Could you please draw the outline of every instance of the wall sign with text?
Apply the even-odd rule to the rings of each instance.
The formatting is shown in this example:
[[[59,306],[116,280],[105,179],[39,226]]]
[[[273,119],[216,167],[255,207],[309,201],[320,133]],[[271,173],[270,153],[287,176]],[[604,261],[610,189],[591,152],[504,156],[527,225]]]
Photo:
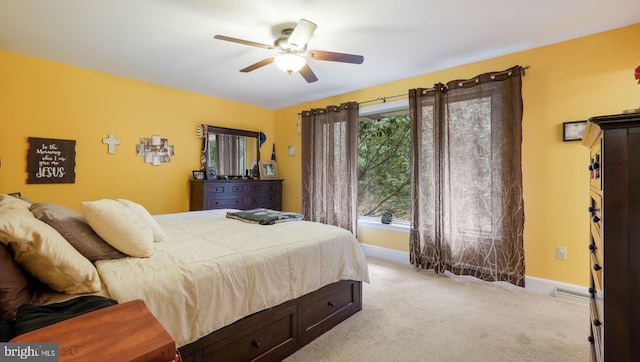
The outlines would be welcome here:
[[[75,150],[76,140],[69,140],[38,138],[28,137],[29,149],[27,159],[28,184],[72,183],[75,183],[75,158],[76,154]]]

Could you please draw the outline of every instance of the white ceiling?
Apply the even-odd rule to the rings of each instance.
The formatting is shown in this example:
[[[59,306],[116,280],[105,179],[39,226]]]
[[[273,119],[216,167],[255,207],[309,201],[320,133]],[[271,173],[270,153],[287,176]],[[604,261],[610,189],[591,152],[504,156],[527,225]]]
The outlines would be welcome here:
[[[640,0],[483,0],[205,0],[0,0],[0,49],[71,65],[267,108],[276,109],[472,62],[575,38],[640,22]],[[365,60],[362,65],[313,60],[308,62],[320,81],[309,84],[298,74],[288,75],[272,64],[249,73],[239,73],[240,69],[273,55],[273,51],[213,39],[213,35],[220,34],[272,45],[275,36],[273,28],[285,23],[296,23],[301,17],[318,24],[308,48],[363,55]]]

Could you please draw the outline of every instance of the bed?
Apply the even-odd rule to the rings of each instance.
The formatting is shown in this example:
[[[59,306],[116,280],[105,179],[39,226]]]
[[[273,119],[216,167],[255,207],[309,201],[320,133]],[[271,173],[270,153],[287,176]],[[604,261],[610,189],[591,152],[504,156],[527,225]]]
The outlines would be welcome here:
[[[83,202],[83,218],[73,214],[75,222],[84,221],[103,240],[123,255],[107,259],[88,260],[98,273],[75,278],[85,287],[99,285],[98,290],[73,290],[78,286],[53,285],[63,296],[97,294],[122,302],[141,299],[174,339],[184,361],[218,360],[283,359],[362,308],[362,282],[369,281],[366,259],[357,241],[350,232],[337,227],[299,220],[264,225],[228,218],[226,213],[238,210],[210,210],[151,216],[139,205],[127,200],[109,200],[110,204],[119,203],[136,212],[126,214],[118,205],[117,219],[99,212],[92,214]],[[33,275],[40,272],[26,264],[19,245],[25,241],[15,236],[17,219],[34,223],[26,213],[14,218],[16,211],[4,212],[0,198],[0,241],[14,249],[16,260]],[[136,219],[138,225],[148,226],[144,243],[139,243],[129,230],[103,230],[124,223]],[[55,229],[78,251],[77,241],[71,242],[72,234],[50,221],[50,230],[39,224],[48,233]],[[46,217],[34,211],[30,215],[46,224]],[[74,213],[65,208],[66,215],[55,220],[65,220]],[[86,263],[80,263],[76,269],[86,268]],[[135,241],[123,243],[123,236]],[[61,208],[46,203],[48,209]],[[38,249],[35,240],[30,249]],[[29,211],[34,210],[34,204],[29,204]],[[148,242],[150,232],[153,240]],[[50,282],[44,275],[45,283]]]

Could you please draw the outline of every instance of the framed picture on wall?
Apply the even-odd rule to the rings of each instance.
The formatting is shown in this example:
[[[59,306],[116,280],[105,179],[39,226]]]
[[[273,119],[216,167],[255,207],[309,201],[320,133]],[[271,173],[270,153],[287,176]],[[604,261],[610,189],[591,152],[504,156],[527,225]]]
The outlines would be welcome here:
[[[563,122],[563,141],[577,141],[581,140],[586,126],[587,121],[574,121],[570,122]]]
[[[278,176],[276,162],[272,160],[268,160],[270,161],[260,161],[259,164],[260,179],[277,179],[277,174]]]

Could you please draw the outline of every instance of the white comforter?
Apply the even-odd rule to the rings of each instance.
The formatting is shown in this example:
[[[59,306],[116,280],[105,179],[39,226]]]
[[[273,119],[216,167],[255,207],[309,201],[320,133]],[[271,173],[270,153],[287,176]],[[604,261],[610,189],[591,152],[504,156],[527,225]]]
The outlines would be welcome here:
[[[366,259],[357,241],[350,232],[340,228],[306,221],[295,221],[265,226],[225,218],[227,210],[212,210],[155,216],[167,235],[166,241],[156,243],[153,255],[149,258],[131,258],[97,261],[96,266],[110,296],[121,303],[135,299],[143,299],[150,310],[173,337],[178,347],[182,346],[243,317],[301,296],[333,282],[346,279],[369,282]]]

